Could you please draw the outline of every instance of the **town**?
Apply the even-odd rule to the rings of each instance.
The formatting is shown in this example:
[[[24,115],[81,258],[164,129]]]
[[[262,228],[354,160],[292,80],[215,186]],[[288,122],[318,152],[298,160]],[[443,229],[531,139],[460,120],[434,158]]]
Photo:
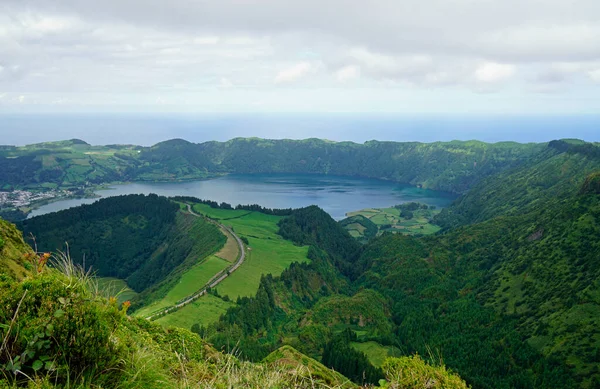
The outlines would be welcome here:
[[[0,209],[5,208],[16,208],[25,207],[37,202],[44,200],[48,200],[56,198],[67,197],[73,195],[73,192],[68,190],[51,190],[40,192],[36,192],[21,190],[16,190],[9,192],[0,192]]]

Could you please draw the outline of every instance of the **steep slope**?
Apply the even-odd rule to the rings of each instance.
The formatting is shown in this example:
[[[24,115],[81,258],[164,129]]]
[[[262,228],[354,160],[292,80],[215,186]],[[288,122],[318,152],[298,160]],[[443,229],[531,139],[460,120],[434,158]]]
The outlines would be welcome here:
[[[499,215],[516,215],[531,211],[544,206],[548,202],[572,196],[579,191],[587,176],[593,172],[600,170],[600,146],[588,143],[561,140],[550,142],[545,150],[535,156],[525,163],[487,178],[470,190],[468,194],[457,199],[452,207],[446,208],[434,219],[437,223],[446,228],[455,226],[484,221]]]
[[[72,258],[78,263],[96,272],[98,276],[126,279],[130,287],[139,292],[155,286],[168,278],[175,269],[182,267],[187,268],[216,251],[224,244],[226,239],[216,226],[196,217],[178,212],[179,206],[165,198],[154,195],[129,195],[103,199],[95,203],[74,208],[25,220],[20,225],[26,235],[34,235],[40,251],[68,250]]]
[[[476,141],[423,143],[413,142],[388,142],[370,141],[363,144],[348,142],[333,142],[317,139],[295,140],[270,140],[254,138],[237,138],[226,142],[209,142],[195,144],[179,139],[162,142],[151,147],[127,146],[93,146],[77,141],[54,142],[20,147],[0,147],[0,180],[4,189],[58,187],[65,188],[87,186],[91,184],[130,180],[174,180],[199,179],[225,173],[317,173],[378,178],[456,193],[463,193],[483,178],[521,163],[544,148],[545,144],[521,144],[508,142],[491,144]]]
[[[500,377],[506,374],[504,368],[495,372],[485,372],[491,366],[526,366],[536,373],[536,377],[523,375],[515,382],[534,387],[567,387],[571,373],[559,365],[567,366],[582,387],[596,387],[600,379],[597,369],[600,343],[600,267],[598,263],[600,256],[600,198],[595,188],[598,172],[585,175],[599,166],[592,147],[592,153],[562,151],[551,152],[546,161],[534,161],[532,165],[498,175],[494,188],[478,187],[449,209],[447,215],[467,215],[472,224],[449,230],[443,235],[419,239],[397,236],[384,236],[368,245],[358,262],[357,271],[362,285],[374,288],[395,301],[393,309],[400,339],[410,348],[425,352],[425,346],[443,349],[445,361],[475,386],[498,387],[493,381],[479,381],[482,372]],[[469,339],[484,339],[489,348],[469,343]],[[469,213],[469,204],[480,204],[480,212]],[[537,187],[542,180],[548,183],[546,192]],[[494,352],[494,345],[503,344],[502,353]],[[487,221],[472,223],[480,217]]]
[[[12,224],[0,219],[0,273],[13,280],[24,278],[29,272],[26,267],[32,268],[32,264],[27,261],[27,256],[32,256],[33,250],[23,240],[22,233]]]
[[[75,266],[64,257],[54,258],[53,269],[42,264],[22,281],[17,281],[0,272],[0,338],[4,339],[0,347],[0,387],[40,389],[69,387],[88,388],[147,388],[216,387],[220,388],[243,387],[249,388],[278,387],[311,388],[325,386],[329,388],[352,388],[357,387],[346,378],[290,347],[282,347],[271,354],[261,363],[240,362],[235,356],[220,353],[196,335],[184,329],[164,328],[143,319],[127,317],[128,304],[119,305],[115,298],[106,299],[98,295],[94,280],[89,278],[82,269]],[[427,366],[417,358],[387,360],[385,387],[417,388],[420,382],[432,383],[432,388],[466,388],[462,380],[442,367]],[[0,256],[0,270],[11,258],[31,254],[12,226],[2,222],[0,238],[14,249],[10,257]],[[18,247],[24,247],[24,252],[17,253]],[[22,267],[18,272],[27,273]]]

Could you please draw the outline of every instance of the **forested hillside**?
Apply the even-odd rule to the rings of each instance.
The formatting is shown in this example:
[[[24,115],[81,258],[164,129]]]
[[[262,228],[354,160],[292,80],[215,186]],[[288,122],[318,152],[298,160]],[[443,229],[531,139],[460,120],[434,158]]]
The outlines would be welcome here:
[[[140,292],[163,281],[169,274],[179,266],[188,266],[216,251],[224,244],[225,238],[216,227],[200,218],[178,212],[179,206],[166,198],[153,195],[129,195],[103,199],[90,205],[86,205],[25,220],[20,225],[27,238],[34,237],[38,250],[52,252],[59,250],[68,251],[75,263],[82,265],[103,277],[115,277],[127,280],[128,285],[136,291]]]
[[[270,140],[254,138],[238,138],[225,142],[210,142],[195,144],[179,139],[162,142],[151,147],[127,146],[91,146],[80,140],[46,143],[20,147],[0,147],[0,180],[3,189],[57,187],[64,188],[118,181],[150,180],[155,181],[197,179],[227,173],[316,173],[377,178],[458,193],[463,193],[483,178],[523,162],[544,148],[545,144],[522,144],[510,142],[490,144],[477,141],[460,141],[428,143],[409,142],[405,143],[372,141],[361,144],[349,142],[332,142],[318,139],[296,140]]]
[[[179,140],[139,151],[138,161],[164,167],[166,175],[177,175],[179,164],[209,164],[214,171],[291,171],[301,165],[304,172],[320,172],[328,158],[338,158],[336,166],[328,165],[326,173],[351,174],[337,169],[353,166],[348,157],[362,155],[375,169],[370,174],[386,171],[387,178],[428,185],[451,185],[453,190],[466,193],[433,219],[443,230],[428,236],[408,236],[383,232],[357,242],[340,223],[316,206],[293,210],[268,210],[253,206],[241,206],[235,211],[229,204],[194,200],[194,210],[210,209],[213,216],[233,211],[233,221],[248,217],[255,211],[265,211],[253,224],[237,224],[250,251],[260,249],[258,234],[264,242],[286,239],[307,248],[309,263],[293,263],[277,277],[264,273],[255,296],[231,299],[211,289],[211,300],[226,304],[218,321],[204,322],[201,310],[191,330],[216,347],[253,362],[297,353],[284,346],[291,346],[351,379],[356,384],[376,384],[389,374],[387,356],[420,354],[410,363],[446,364],[474,388],[594,388],[600,386],[600,159],[600,146],[573,140],[554,141],[544,145],[487,144],[468,142],[423,145],[370,142],[364,145],[318,141],[268,141],[256,139],[241,139],[195,145]],[[174,202],[155,196],[129,196],[104,200],[93,205],[28,220],[21,227],[37,236],[38,250],[59,248],[68,239],[72,257],[97,269],[103,274],[123,277],[146,298],[149,293],[158,293],[192,257],[210,254],[223,244],[214,226],[183,214]],[[431,161],[443,161],[442,167],[431,167],[431,181],[417,172]],[[268,236],[251,228],[263,228],[266,219],[272,220]],[[375,150],[381,158],[372,160],[365,155]],[[5,268],[19,266],[16,256]],[[410,152],[424,159],[413,160],[405,156]],[[479,158],[476,164],[466,165],[468,158]],[[189,150],[204,148],[201,157]],[[308,158],[300,165],[293,165],[297,158]],[[485,174],[474,173],[476,168],[488,169]],[[451,151],[457,155],[443,159]]]
[[[346,356],[353,355],[347,345],[374,341],[385,347],[396,347],[406,354],[419,353],[432,361],[442,359],[476,388],[538,388],[595,387],[599,385],[600,315],[600,242],[600,192],[599,188],[600,160],[597,156],[597,146],[569,141],[552,142],[536,157],[516,167],[488,178],[442,213],[439,219],[446,229],[445,233],[419,238],[386,233],[361,247],[348,243],[348,234],[342,229],[334,229],[324,213],[316,208],[300,209],[281,222],[281,234],[302,244],[311,244],[311,265],[294,266],[277,278],[264,278],[257,298],[240,301],[215,326],[194,328],[218,344],[231,344],[232,339],[241,337],[240,350],[245,358],[254,359],[283,344],[290,344],[338,369],[345,369],[353,363],[335,365],[345,357],[332,358],[331,350],[338,349]],[[371,369],[359,353],[349,359],[363,371]],[[348,328],[354,333],[342,336]]]
[[[3,340],[0,346],[0,387],[40,389],[75,387],[84,389],[99,388],[133,388],[164,389],[188,387],[248,388],[281,387],[310,388],[321,387],[345,389],[358,388],[348,378],[290,347],[278,348],[259,363],[242,362],[234,356],[221,353],[201,338],[185,329],[165,328],[144,319],[127,317],[128,303],[119,304],[114,297],[107,299],[98,293],[98,288],[93,279],[63,256],[51,256],[31,252],[14,226],[0,220],[0,307],[0,336]],[[424,383],[435,383],[431,388],[466,389],[464,381],[443,367],[428,366],[417,356],[388,359],[380,372],[382,387],[398,387],[417,388]]]
[[[550,142],[547,148],[526,163],[491,176],[487,178],[470,190],[468,195],[459,198],[453,206],[443,210],[441,214],[436,217],[436,222],[445,228],[449,227],[483,221],[499,215],[516,215],[525,213],[544,206],[549,202],[575,195],[581,188],[588,175],[600,169],[600,147],[592,144],[579,141],[569,141],[561,140]]]

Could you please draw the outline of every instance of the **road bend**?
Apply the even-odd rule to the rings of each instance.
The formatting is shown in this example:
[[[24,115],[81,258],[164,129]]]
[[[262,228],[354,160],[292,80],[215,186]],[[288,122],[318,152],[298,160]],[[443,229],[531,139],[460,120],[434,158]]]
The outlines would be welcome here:
[[[246,253],[244,245],[241,239],[234,233],[232,229],[214,220],[208,219],[214,224],[227,231],[237,242],[239,249],[239,255],[236,262],[234,264],[218,273],[214,276],[200,289],[193,294],[186,297],[175,304],[154,312],[145,319],[153,320],[165,314],[168,314],[189,304],[205,294],[206,294],[208,288],[213,288],[215,287],[241,266],[245,259]],[[188,213],[197,217],[204,217],[193,211],[191,205],[186,203]]]

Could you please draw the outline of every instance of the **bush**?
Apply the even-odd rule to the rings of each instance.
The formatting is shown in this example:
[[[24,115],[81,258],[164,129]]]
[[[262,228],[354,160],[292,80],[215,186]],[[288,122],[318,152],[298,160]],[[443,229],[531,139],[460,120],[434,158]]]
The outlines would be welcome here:
[[[0,324],[0,338],[7,338],[0,354],[0,366],[2,370],[15,372],[20,371],[30,376],[41,373],[50,374],[58,381],[67,382],[72,379],[84,377],[92,379],[99,374],[118,374],[120,361],[125,350],[114,341],[113,335],[124,315],[116,305],[116,301],[110,304],[90,292],[84,280],[62,274],[55,270],[46,271],[20,283],[11,282],[0,285]]]
[[[438,389],[467,389],[468,387],[464,381],[458,376],[447,370],[444,366],[436,367],[429,365],[419,357],[419,354],[411,357],[393,358],[386,359],[382,367],[387,380],[387,382],[380,386],[387,388],[420,389],[425,388]]]

